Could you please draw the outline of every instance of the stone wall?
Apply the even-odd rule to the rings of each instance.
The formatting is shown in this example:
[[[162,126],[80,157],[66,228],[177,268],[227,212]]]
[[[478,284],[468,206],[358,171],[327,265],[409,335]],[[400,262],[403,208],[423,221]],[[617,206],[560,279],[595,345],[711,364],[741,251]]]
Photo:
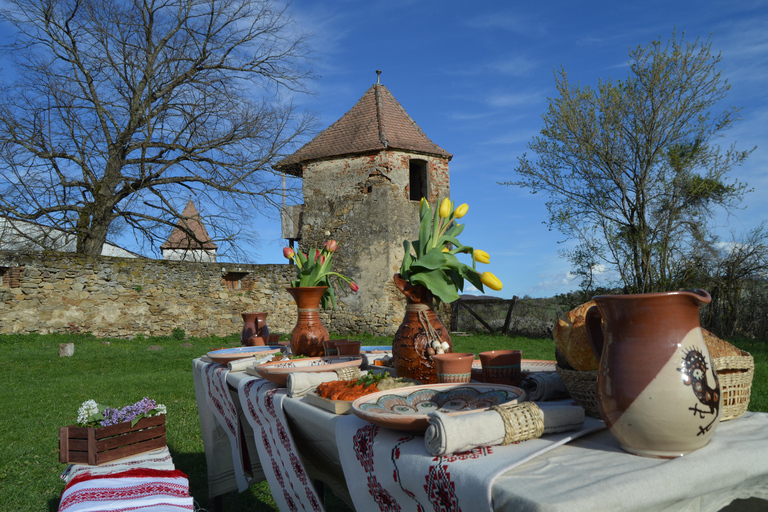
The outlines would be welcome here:
[[[223,263],[203,263],[102,257],[93,258],[66,253],[20,253],[0,252],[0,333],[90,332],[99,337],[132,338],[139,334],[146,336],[170,335],[176,327],[182,329],[190,336],[228,335],[239,332],[242,326],[241,312],[268,311],[267,323],[273,333],[290,333],[296,321],[296,307],[292,297],[284,290],[296,271],[290,264],[246,265]],[[330,331],[370,332],[380,334],[393,333],[402,319],[402,309],[398,315],[382,316],[373,311],[366,316],[351,312],[342,297],[337,311],[321,311],[321,318]]]

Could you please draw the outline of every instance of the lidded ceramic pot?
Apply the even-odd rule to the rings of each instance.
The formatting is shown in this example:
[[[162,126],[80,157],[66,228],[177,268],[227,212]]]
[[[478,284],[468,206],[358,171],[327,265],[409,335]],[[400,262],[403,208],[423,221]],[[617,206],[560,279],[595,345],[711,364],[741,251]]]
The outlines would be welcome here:
[[[601,417],[624,450],[637,455],[662,458],[674,458],[702,447],[709,442],[719,422],[721,411],[719,382],[703,337],[699,320],[699,307],[712,301],[710,295],[704,290],[603,296],[593,297],[596,304],[587,313],[586,318],[589,340],[600,360],[597,389],[597,401]]]

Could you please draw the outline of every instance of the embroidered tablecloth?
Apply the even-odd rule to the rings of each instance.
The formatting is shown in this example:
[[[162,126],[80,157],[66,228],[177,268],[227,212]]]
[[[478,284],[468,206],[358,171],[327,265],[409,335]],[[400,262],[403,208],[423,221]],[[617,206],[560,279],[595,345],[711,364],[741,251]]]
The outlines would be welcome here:
[[[491,489],[494,480],[502,473],[585,434],[603,429],[605,424],[593,418],[587,418],[582,429],[543,437],[505,446],[482,447],[463,453],[434,457],[427,454],[423,435],[394,430],[373,425],[354,416],[346,416],[336,424],[336,436],[339,453],[350,493],[357,510],[406,511],[421,512],[433,510],[450,512],[492,510]]]
[[[248,488],[249,481],[244,472],[243,461],[242,439],[240,433],[237,408],[228,389],[226,378],[229,371],[227,366],[210,362],[202,367],[202,381],[205,398],[210,410],[229,437],[234,474],[238,491],[242,492]]]
[[[286,396],[286,389],[262,379],[242,379],[238,385],[238,393],[245,416],[253,428],[254,434],[259,441],[257,445],[260,460],[273,497],[280,510],[301,511],[323,511],[323,507],[300,459],[284,413],[282,403]]]
[[[131,511],[154,512],[192,511],[194,503],[189,494],[189,486],[187,476],[179,470],[164,470],[137,468],[118,473],[104,474],[93,474],[84,472],[74,477],[66,486],[59,505],[59,512],[80,512],[99,511],[126,512]]]

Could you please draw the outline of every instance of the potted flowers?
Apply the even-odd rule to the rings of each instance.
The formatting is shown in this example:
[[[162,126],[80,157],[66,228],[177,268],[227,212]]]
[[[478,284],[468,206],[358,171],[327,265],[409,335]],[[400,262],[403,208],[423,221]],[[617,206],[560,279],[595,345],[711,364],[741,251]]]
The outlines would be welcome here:
[[[78,411],[77,425],[59,427],[59,462],[98,465],[118,459],[161,448],[166,445],[165,406],[145,397],[140,401],[121,409],[117,409],[101,405],[92,400],[88,400],[82,404]]]
[[[404,241],[405,252],[399,274],[394,275],[394,282],[407,299],[406,313],[393,341],[393,364],[398,376],[410,378],[427,383],[437,382],[436,372],[431,355],[453,351],[450,334],[432,309],[433,301],[452,302],[458,299],[466,280],[483,293],[485,285],[494,290],[500,290],[503,284],[490,272],[477,272],[476,263],[489,264],[490,258],[486,252],[461,244],[458,238],[465,226],[455,221],[467,214],[468,206],[463,204],[455,208],[450,199],[444,198],[437,209],[433,209],[427,200],[422,199],[419,210],[420,219],[419,240]],[[472,261],[471,266],[460,261],[457,255],[468,254]]]
[[[309,356],[322,356],[324,352],[323,342],[329,339],[328,332],[321,322],[319,315],[319,306],[327,307],[329,303],[334,310],[336,303],[336,295],[331,281],[334,277],[337,283],[346,282],[353,292],[358,292],[358,285],[349,278],[331,270],[333,254],[338,250],[338,244],[334,239],[324,242],[322,250],[316,249],[310,250],[310,256],[287,247],[283,249],[284,256],[294,262],[297,268],[297,277],[286,290],[293,296],[298,308],[298,319],[291,335],[291,349],[294,354]]]

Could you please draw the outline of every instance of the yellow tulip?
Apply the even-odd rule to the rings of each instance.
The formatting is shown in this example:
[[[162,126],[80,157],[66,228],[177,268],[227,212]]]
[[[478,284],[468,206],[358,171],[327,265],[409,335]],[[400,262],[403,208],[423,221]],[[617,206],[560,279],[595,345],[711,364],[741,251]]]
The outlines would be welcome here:
[[[477,262],[486,264],[490,262],[490,257],[487,252],[477,249],[475,250],[474,251],[474,258]]]
[[[442,250],[442,252],[447,253],[451,252],[450,251],[447,247],[443,247]]]
[[[439,216],[442,218],[446,218],[450,216],[451,210],[451,203],[450,199],[446,198],[445,198],[440,205],[439,210]]]
[[[465,203],[456,208],[456,209],[454,213],[454,217],[456,218],[460,218],[464,216],[467,212],[468,210],[468,205]]]
[[[424,205],[425,202],[427,205],[427,207],[429,207],[429,203],[427,199],[424,197],[422,197],[420,201],[420,204],[419,209]]]
[[[490,272],[483,272],[480,276],[482,283],[493,290],[497,291],[501,290],[503,286],[501,282],[495,275]]]

